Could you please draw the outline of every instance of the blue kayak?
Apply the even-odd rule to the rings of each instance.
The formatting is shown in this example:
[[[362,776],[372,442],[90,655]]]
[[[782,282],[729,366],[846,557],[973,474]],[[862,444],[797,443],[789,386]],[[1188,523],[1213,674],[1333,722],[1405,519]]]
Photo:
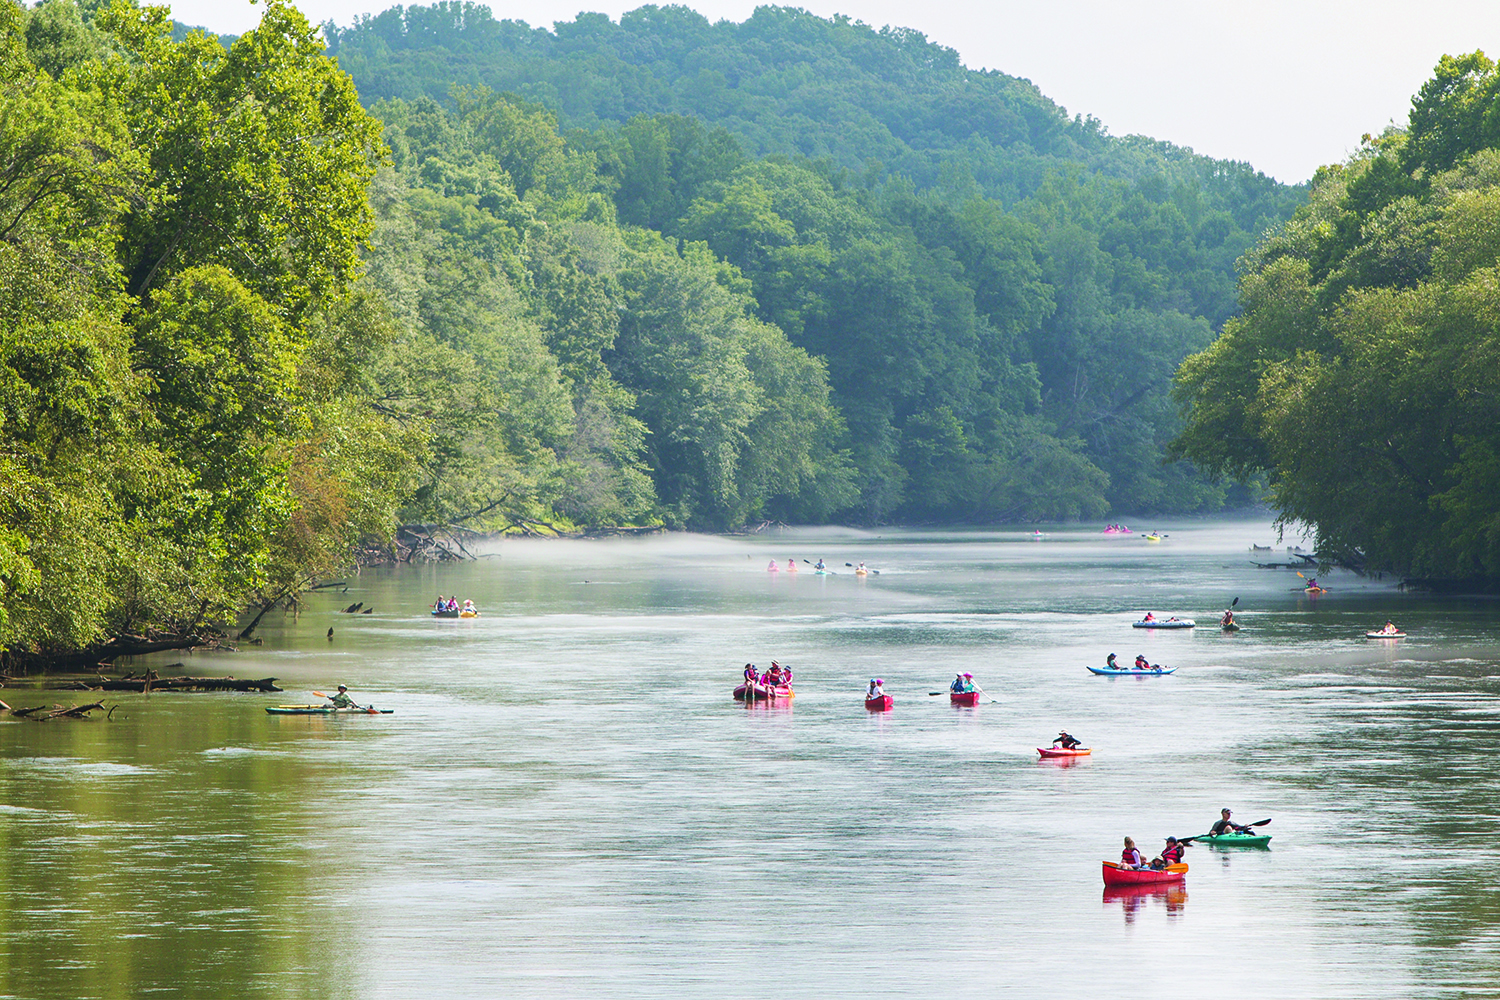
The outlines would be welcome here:
[[[1087,666],[1088,670],[1097,675],[1114,676],[1156,676],[1174,673],[1177,668],[1162,668],[1158,667],[1145,670],[1140,670],[1132,668],[1126,669],[1112,669]]]

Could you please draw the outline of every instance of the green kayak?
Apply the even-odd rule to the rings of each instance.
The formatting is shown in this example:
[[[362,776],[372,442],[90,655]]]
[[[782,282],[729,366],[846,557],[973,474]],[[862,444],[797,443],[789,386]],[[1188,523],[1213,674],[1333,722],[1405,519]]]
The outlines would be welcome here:
[[[383,710],[371,708],[352,707],[348,708],[338,708],[327,705],[283,705],[281,706],[269,706],[265,709],[269,714],[280,715],[326,715],[345,714],[354,715],[377,714],[393,714],[393,710]]]
[[[1268,834],[1245,833],[1233,832],[1220,835],[1203,835],[1193,838],[1195,842],[1212,846],[1259,847],[1267,847],[1272,836]]]

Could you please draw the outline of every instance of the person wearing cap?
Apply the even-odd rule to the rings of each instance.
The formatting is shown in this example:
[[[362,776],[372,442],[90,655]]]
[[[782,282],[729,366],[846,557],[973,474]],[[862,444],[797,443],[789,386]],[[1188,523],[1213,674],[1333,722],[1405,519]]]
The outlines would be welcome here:
[[[1182,862],[1184,847],[1175,836],[1170,836],[1165,839],[1165,846],[1158,860],[1162,868]]]
[[[1070,750],[1081,745],[1081,741],[1077,739],[1065,731],[1061,731],[1053,741],[1053,748],[1059,747]]]
[[[876,678],[869,681],[869,687],[866,696],[866,700],[872,700],[883,697],[883,680]]]
[[[1135,660],[1134,669],[1139,670],[1147,670],[1152,669],[1151,665],[1142,654],[1138,654]]]
[[[971,673],[961,673],[956,676],[955,680],[950,687],[950,691],[954,693],[967,693],[975,691]]]
[[[1216,836],[1231,832],[1248,832],[1250,827],[1233,823],[1231,819],[1231,810],[1225,807],[1221,812],[1221,819],[1213,824],[1210,830],[1210,835]]]
[[[335,695],[329,697],[333,707],[342,709],[353,707],[354,703],[347,693],[347,686],[343,684],[339,684]]]

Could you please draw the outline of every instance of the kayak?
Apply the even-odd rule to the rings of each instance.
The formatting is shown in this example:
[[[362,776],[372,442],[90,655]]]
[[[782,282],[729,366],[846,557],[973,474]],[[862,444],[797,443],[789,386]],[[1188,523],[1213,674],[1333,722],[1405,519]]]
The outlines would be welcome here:
[[[1194,628],[1196,624],[1194,619],[1178,619],[1174,620],[1165,620],[1139,621],[1132,623],[1132,628],[1159,629],[1181,629]]]
[[[340,708],[324,705],[283,705],[266,707],[267,713],[275,715],[331,715],[346,714],[355,715],[378,714],[393,714],[393,710],[383,710],[368,708]]]
[[[950,700],[953,705],[962,706],[974,706],[978,704],[982,693],[978,691],[960,692],[956,692],[950,691]]]
[[[1169,883],[1182,881],[1190,866],[1184,863],[1175,864],[1161,870],[1128,868],[1117,863],[1106,861],[1103,864],[1103,880],[1105,885],[1133,885]]]
[[[785,685],[773,686],[758,683],[752,686],[743,683],[734,689],[733,696],[736,701],[746,701],[746,688],[751,687],[749,701],[769,700],[770,701],[789,700],[795,697],[791,687]]]
[[[1154,543],[1162,541],[1162,536],[1154,534],[1144,536],[1145,541]]]
[[[865,699],[865,706],[868,711],[875,712],[883,712],[892,710],[893,704],[893,696],[885,694],[878,697]]]
[[[1233,832],[1219,835],[1206,835],[1193,838],[1194,842],[1225,847],[1263,847],[1268,845],[1271,838],[1270,834],[1259,834]]]
[[[479,617],[479,612],[466,610],[460,612],[458,617],[466,619]]]
[[[858,577],[864,577],[868,575],[868,570],[862,569],[856,569],[853,574]]]
[[[1054,748],[1037,748],[1039,755],[1044,758],[1078,757],[1083,756],[1091,755],[1091,748],[1076,748],[1072,749]]]
[[[1156,667],[1146,670],[1140,670],[1132,668],[1122,669],[1099,668],[1086,664],[1088,670],[1097,675],[1112,676],[1153,676],[1170,674],[1179,668],[1166,668]]]
[[[436,610],[432,611],[432,616],[442,618],[459,618],[461,613],[458,609],[452,610]]]
[[[1370,631],[1365,633],[1366,638],[1377,639],[1394,639],[1407,637],[1405,632],[1398,632]]]
[[[1241,626],[1240,625],[1233,623],[1220,626],[1224,632],[1233,632],[1241,630]]]
[[[1325,593],[1327,592],[1327,588],[1319,587],[1310,587],[1304,588],[1304,592],[1308,594],[1313,594],[1313,595]]]

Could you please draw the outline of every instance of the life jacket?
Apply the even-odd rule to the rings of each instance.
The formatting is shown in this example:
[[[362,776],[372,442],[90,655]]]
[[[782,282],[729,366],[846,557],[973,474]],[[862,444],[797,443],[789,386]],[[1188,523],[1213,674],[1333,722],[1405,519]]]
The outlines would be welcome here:
[[[744,677],[747,683],[757,683],[759,680],[759,675],[753,665],[745,667],[744,673]]]
[[[1161,855],[1161,859],[1169,865],[1181,862],[1183,854],[1183,847],[1179,843],[1164,848]]]
[[[1138,849],[1134,848],[1127,848],[1122,851],[1121,860],[1122,864],[1133,866],[1139,866],[1142,862],[1142,857]]]
[[[1138,656],[1135,661],[1135,669],[1150,669],[1150,663],[1142,656]]]

